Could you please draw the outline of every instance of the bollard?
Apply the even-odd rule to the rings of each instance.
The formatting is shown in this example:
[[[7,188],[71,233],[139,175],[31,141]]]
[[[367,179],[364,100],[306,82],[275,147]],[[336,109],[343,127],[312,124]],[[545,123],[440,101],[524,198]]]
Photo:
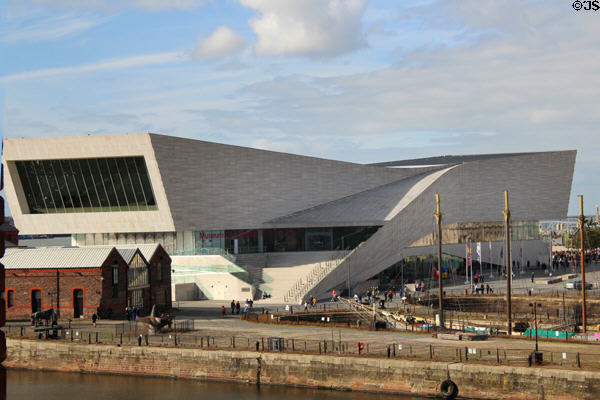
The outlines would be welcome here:
[[[91,332],[89,332],[88,335],[88,344],[91,344]]]
[[[293,338],[291,339],[292,341],[292,351],[295,351],[295,343]]]
[[[260,345],[259,341],[256,341],[256,346],[255,344],[256,348],[257,353],[259,350]]]
[[[389,359],[391,356],[391,350],[389,345],[388,344],[387,351],[387,358]]]
[[[394,342],[393,347],[393,357],[396,357],[396,345]]]
[[[579,368],[581,368],[580,357],[580,353],[578,352],[576,356],[577,366]]]
[[[232,343],[234,350],[236,346],[235,341],[235,337],[236,336],[232,337]]]
[[[499,350],[497,347],[496,352],[496,356],[498,365],[500,362],[499,354]]]
[[[264,339],[265,338],[261,337],[261,348],[264,353]]]
[[[201,341],[200,346],[201,344],[201,348],[203,348],[203,337],[200,337]]]
[[[207,336],[207,347],[210,347],[210,336]]]
[[[432,359],[433,357],[433,348],[431,344],[429,346],[429,358]]]

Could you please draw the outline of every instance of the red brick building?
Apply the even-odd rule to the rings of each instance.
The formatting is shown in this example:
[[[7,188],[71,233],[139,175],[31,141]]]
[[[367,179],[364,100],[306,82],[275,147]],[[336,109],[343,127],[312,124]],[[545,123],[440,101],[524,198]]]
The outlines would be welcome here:
[[[150,285],[146,299],[148,300],[147,304],[156,304],[159,310],[167,310],[171,308],[171,259],[165,249],[159,244],[139,244],[134,246],[139,248],[147,261],[150,274],[149,278]]]
[[[113,247],[83,248],[58,248],[13,249],[6,252],[3,262],[5,266],[5,298],[7,319],[28,319],[33,312],[54,308],[61,318],[91,317],[94,312],[103,318],[124,317],[127,303],[128,291],[128,271],[129,267],[117,249]]]
[[[132,307],[135,307],[143,313],[150,313],[152,306],[156,305],[158,311],[165,311],[171,308],[171,259],[163,247],[159,243],[149,244],[116,245],[117,249],[129,267],[128,274],[128,291],[127,304]],[[89,248],[93,248],[97,246],[89,246]]]

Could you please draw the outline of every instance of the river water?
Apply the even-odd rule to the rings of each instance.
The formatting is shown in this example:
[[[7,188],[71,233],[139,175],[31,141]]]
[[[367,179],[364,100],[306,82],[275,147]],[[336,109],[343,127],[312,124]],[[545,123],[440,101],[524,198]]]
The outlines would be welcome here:
[[[423,397],[383,394],[375,394],[356,392],[349,392],[262,385],[258,389],[256,385],[159,378],[104,375],[53,372],[44,372],[17,370],[7,370],[7,400],[64,400],[68,399],[97,400],[185,400],[199,399],[220,400],[376,400],[423,400]]]

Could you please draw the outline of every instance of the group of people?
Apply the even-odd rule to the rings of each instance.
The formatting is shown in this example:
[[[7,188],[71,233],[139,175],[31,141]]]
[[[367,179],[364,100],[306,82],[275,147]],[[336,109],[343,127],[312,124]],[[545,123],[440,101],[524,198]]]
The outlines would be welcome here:
[[[127,306],[125,310],[126,312],[128,322],[129,321],[134,321],[138,318],[140,310],[136,307],[135,306],[131,307]]]
[[[479,294],[492,294],[494,293],[494,289],[489,284],[477,283],[472,287],[472,293]]]
[[[562,268],[566,269],[570,268],[575,269],[579,267],[581,259],[581,255],[580,251],[571,250],[567,251],[553,252],[552,263],[553,270],[554,269]],[[585,263],[588,264],[593,262],[597,262],[600,257],[600,254],[596,248],[592,250],[587,250],[584,255]]]
[[[312,308],[316,306],[317,302],[317,298],[311,295],[304,301],[304,310],[307,311],[309,307]]]
[[[231,311],[231,315],[237,314],[239,315],[241,311],[244,315],[248,313],[253,307],[253,300],[251,299],[245,299],[244,305],[242,309],[242,306],[239,300],[238,301],[234,300],[231,301],[230,305]],[[227,310],[224,304],[221,308],[221,312],[224,317],[227,314]]]

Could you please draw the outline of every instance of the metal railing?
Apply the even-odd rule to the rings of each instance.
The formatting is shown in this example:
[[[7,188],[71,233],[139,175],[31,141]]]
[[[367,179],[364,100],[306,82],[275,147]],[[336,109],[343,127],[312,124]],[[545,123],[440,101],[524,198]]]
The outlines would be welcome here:
[[[336,269],[353,251],[342,250],[336,252],[327,260],[317,263],[308,274],[298,279],[294,285],[288,290],[284,296],[284,302],[289,303],[294,303],[299,304],[306,295],[322,280],[332,271]]]
[[[469,342],[462,346],[432,344],[404,341],[385,342],[381,341],[371,342],[361,342],[341,340],[341,332],[332,332],[332,339],[315,340],[279,337],[270,337],[247,335],[214,335],[210,333],[193,332],[189,333],[171,332],[163,334],[150,335],[135,331],[115,333],[104,330],[73,329],[62,329],[57,340],[64,342],[75,342],[81,344],[96,344],[167,347],[232,350],[310,354],[319,354],[329,356],[350,356],[398,359],[427,360],[446,362],[479,363],[502,365],[529,365],[533,348],[504,348],[489,346],[477,346],[474,342]],[[572,367],[590,369],[600,369],[600,354],[572,351],[558,351],[542,350],[544,366]],[[38,333],[16,326],[4,327],[7,337],[15,339],[39,339]],[[340,337],[337,341],[336,334]]]

